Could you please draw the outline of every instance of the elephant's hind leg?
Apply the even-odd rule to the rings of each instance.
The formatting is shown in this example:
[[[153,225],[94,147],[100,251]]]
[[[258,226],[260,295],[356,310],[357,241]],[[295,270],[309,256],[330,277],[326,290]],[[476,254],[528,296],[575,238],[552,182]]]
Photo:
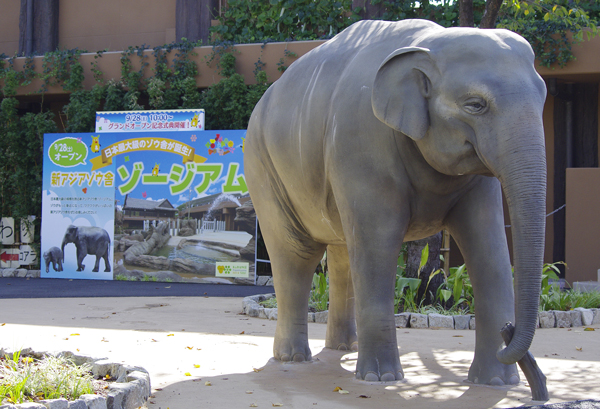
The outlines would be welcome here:
[[[348,252],[346,246],[337,246],[329,245],[327,248],[327,264],[329,272],[329,294],[330,300],[327,326],[326,347],[341,350],[358,350],[354,304],[354,294],[348,257]]]
[[[311,249],[304,247],[301,254],[297,253],[292,245],[283,238],[275,237],[266,232],[263,227],[263,234],[270,256],[278,307],[278,317],[274,343],[274,357],[282,361],[295,361],[299,362],[311,359],[311,353],[308,343],[308,304],[313,274],[324,252],[324,246],[315,244]]]

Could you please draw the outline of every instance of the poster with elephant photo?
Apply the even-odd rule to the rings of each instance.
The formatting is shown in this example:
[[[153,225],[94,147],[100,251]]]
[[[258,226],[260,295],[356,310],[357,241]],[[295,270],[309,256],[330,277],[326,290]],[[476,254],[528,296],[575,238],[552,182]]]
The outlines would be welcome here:
[[[113,279],[113,258],[115,170],[114,164],[96,170],[93,159],[99,155],[92,136],[87,134],[48,134],[44,136],[44,149],[41,242],[41,277],[53,278]],[[109,135],[104,142],[109,143],[115,138]]]
[[[245,130],[227,131],[168,131],[145,132],[95,133],[75,137],[87,142],[89,168],[86,172],[93,174],[111,172],[114,179],[106,198],[110,195],[112,202],[111,215],[106,214],[104,223],[111,223],[109,260],[112,266],[111,279],[128,280],[232,284],[255,284],[255,252],[256,218],[245,181],[243,161]],[[95,258],[89,250],[82,264],[89,266],[77,271],[77,278],[100,278],[97,272],[91,272]],[[47,157],[48,169],[44,168],[44,192],[52,190],[52,174],[60,166]],[[55,271],[50,261],[47,276],[65,276],[70,246],[76,251],[72,244],[65,245],[65,264],[62,271]],[[68,219],[59,227],[49,227],[55,231],[62,230],[65,242],[71,240],[72,235],[66,235],[69,226],[75,222]],[[42,249],[57,247],[61,252],[63,236],[57,246],[50,238],[45,238],[43,226],[42,235]],[[53,202],[49,199],[43,210],[43,217],[54,218]],[[74,181],[71,186],[67,180],[70,195],[84,194]],[[57,136],[47,135],[47,149],[51,149]],[[90,226],[103,227],[103,222],[92,223],[90,218]],[[48,259],[55,257],[53,252],[48,252]],[[74,134],[64,134],[62,138],[70,138]],[[100,273],[105,266],[100,259]]]

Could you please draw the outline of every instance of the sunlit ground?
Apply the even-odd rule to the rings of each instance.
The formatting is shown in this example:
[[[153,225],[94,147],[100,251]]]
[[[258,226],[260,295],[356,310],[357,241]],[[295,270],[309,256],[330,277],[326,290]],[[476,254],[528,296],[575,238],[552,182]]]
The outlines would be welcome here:
[[[81,354],[144,367],[150,374],[153,389],[148,408],[195,408],[200,402],[206,407],[271,407],[276,404],[297,408],[399,407],[406,408],[506,408],[532,404],[531,394],[523,376],[521,384],[514,387],[485,387],[465,382],[474,351],[474,331],[398,329],[397,335],[401,360],[405,374],[405,380],[388,383],[370,383],[354,379],[357,354],[324,349],[325,324],[309,324],[310,344],[314,358],[312,362],[301,364],[282,363],[271,359],[275,322],[240,315],[242,299],[162,297],[158,298],[114,298],[14,300],[0,300],[0,347],[10,350],[31,347],[38,351],[71,351]],[[600,325],[593,331],[585,331],[581,328],[538,330],[531,350],[548,379],[549,403],[582,399],[600,399]]]

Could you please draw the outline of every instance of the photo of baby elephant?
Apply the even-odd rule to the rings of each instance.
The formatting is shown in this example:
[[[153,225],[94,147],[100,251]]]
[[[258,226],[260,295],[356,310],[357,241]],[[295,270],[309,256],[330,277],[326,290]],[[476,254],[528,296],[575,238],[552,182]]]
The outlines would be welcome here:
[[[54,271],[63,271],[62,263],[63,261],[63,252],[57,247],[52,247],[42,254],[45,261],[46,274],[49,272],[49,266],[51,262],[53,267]]]

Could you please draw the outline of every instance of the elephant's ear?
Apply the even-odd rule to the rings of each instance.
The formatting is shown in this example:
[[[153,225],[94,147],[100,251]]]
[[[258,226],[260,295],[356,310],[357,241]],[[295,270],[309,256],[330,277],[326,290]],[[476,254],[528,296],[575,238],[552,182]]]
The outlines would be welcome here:
[[[429,126],[428,99],[431,94],[431,82],[430,77],[436,69],[428,49],[419,47],[404,47],[396,50],[385,59],[377,71],[372,92],[372,105],[375,116],[390,127],[416,140],[422,138],[426,133]]]

